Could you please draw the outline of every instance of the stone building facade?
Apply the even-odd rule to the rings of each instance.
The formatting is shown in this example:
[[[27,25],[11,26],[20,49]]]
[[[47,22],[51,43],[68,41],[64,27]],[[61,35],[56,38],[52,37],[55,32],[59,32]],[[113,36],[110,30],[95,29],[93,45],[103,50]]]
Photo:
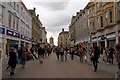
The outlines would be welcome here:
[[[54,38],[51,36],[49,41],[51,42],[49,42],[51,47],[55,46],[54,45]]]
[[[8,53],[8,52],[11,46],[12,47],[13,47],[17,49],[23,45],[29,48],[32,46],[32,22],[31,24],[32,19],[30,14],[23,2],[0,2],[0,46],[2,47],[0,47],[2,51],[2,53],[4,53],[3,55],[7,53]]]
[[[64,31],[64,29],[61,30],[63,31],[59,33],[58,40],[58,46],[62,46],[64,48],[68,47],[69,49],[70,46],[69,33],[68,31]]]
[[[90,46],[94,46],[96,45],[101,47],[99,48],[110,47],[114,47],[116,43],[118,43],[120,40],[120,27],[119,23],[120,15],[119,17],[120,13],[120,2],[89,2],[85,7],[84,9],[79,11],[79,12],[76,13],[76,16],[74,16],[74,20],[72,16],[71,24],[69,28],[70,32],[70,39],[73,39],[73,36],[71,35],[75,35],[74,38],[75,43],[84,42],[88,42],[86,43]]]
[[[95,23],[93,27],[91,24],[91,30],[92,28],[91,33],[91,37],[93,45],[93,46],[96,45],[100,46],[101,48],[106,47],[114,47],[116,43],[118,43],[120,39],[119,37],[120,35],[120,31],[119,33],[120,28],[118,27],[120,27],[118,23],[118,10],[119,10],[118,6],[118,2],[95,2],[97,3],[92,3],[94,4],[93,6],[95,10],[94,9],[95,13],[94,11],[95,16],[93,22]],[[93,11],[93,9],[90,10]],[[91,14],[93,14],[92,12]]]
[[[31,12],[32,20],[32,42],[33,46],[36,45],[40,45],[42,42],[42,32],[43,30],[42,25],[43,25],[39,18],[39,17],[38,13],[36,16],[36,10],[35,12],[36,8],[32,9],[34,10],[29,10],[30,14]]]

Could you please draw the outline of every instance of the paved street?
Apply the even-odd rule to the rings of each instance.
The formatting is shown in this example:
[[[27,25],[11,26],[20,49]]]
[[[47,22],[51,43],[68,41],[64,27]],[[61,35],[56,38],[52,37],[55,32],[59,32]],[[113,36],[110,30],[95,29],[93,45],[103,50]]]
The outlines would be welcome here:
[[[43,64],[39,64],[38,60],[34,60],[28,61],[25,69],[23,69],[19,66],[17,66],[16,73],[12,78],[113,78],[114,76],[114,74],[117,70],[117,66],[116,64],[112,65],[100,63],[100,65],[98,71],[96,72],[93,71],[93,67],[91,63],[81,63],[80,64],[79,59],[76,55],[75,58],[72,62],[69,55],[68,61],[61,62],[61,61],[56,60],[56,58],[55,54],[52,54],[51,56],[44,59],[44,63]],[[8,72],[10,71],[5,71],[5,68],[6,62],[3,66],[3,78],[10,78],[9,74]]]

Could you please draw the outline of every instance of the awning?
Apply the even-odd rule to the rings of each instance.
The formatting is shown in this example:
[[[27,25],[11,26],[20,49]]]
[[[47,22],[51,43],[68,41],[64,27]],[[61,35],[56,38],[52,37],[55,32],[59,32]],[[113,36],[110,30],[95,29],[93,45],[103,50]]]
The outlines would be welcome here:
[[[105,37],[109,40],[111,40],[115,39],[115,34],[110,34]]]
[[[95,38],[91,40],[93,41],[91,42],[97,42],[97,38]]]

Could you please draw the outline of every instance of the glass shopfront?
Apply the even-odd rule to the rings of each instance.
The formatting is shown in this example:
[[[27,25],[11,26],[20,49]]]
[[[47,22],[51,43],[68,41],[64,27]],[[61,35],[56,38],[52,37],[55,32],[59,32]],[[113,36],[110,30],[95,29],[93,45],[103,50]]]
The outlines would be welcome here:
[[[7,39],[6,49],[6,53],[7,55],[11,47],[13,47],[17,49],[18,49],[19,43],[19,41]]]

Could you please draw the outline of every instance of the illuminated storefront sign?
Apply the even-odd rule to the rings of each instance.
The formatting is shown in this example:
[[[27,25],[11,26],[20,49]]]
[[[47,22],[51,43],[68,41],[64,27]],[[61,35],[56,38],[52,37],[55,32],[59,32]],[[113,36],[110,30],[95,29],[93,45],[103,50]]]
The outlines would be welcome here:
[[[15,37],[20,38],[20,34],[12,31],[11,30],[7,30],[7,35]]]

